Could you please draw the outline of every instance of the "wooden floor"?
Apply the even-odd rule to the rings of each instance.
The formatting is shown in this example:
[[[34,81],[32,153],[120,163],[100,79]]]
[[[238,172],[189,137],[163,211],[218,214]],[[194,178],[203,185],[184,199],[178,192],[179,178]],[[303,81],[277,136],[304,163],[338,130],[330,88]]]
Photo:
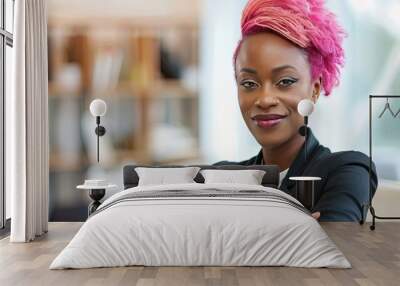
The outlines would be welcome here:
[[[279,267],[132,267],[77,270],[48,270],[49,265],[54,258],[59,253],[80,227],[81,223],[50,223],[48,234],[32,243],[24,244],[10,244],[7,237],[0,241],[0,286],[35,285],[71,286],[80,285],[138,285],[142,286],[163,285],[171,286],[188,285],[225,285],[229,286],[240,285],[258,286],[265,285],[381,285],[385,286],[400,285],[400,223],[392,222],[378,222],[377,229],[373,232],[369,230],[368,225],[361,226],[354,223],[322,223],[323,227],[344,253],[352,264],[353,268],[348,270],[334,269],[314,269]]]

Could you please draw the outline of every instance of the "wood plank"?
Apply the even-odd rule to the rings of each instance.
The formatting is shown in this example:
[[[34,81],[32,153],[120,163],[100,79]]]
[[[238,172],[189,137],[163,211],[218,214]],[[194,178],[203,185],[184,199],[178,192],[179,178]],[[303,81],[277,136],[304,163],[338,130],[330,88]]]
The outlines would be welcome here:
[[[352,264],[353,269],[317,269],[282,267],[145,267],[141,266],[74,270],[62,270],[52,271],[48,269],[51,262],[66,245],[78,230],[82,223],[49,223],[49,233],[30,243],[10,243],[8,238],[0,240],[0,285],[55,285],[59,286],[66,285],[99,285],[174,286],[186,285],[205,286],[224,285],[235,286],[294,285],[349,285],[376,286],[383,285],[387,286],[398,285],[400,269],[400,223],[394,222],[378,222],[375,232],[369,231],[369,225],[359,225],[355,223],[320,223],[330,237],[344,253]]]

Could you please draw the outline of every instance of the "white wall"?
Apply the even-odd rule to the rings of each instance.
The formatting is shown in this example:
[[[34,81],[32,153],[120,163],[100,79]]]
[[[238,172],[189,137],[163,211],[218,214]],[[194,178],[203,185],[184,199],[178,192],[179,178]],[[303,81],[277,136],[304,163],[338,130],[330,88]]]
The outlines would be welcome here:
[[[241,116],[237,99],[237,95],[232,59],[234,50],[240,38],[240,22],[241,12],[246,1],[242,0],[203,0],[201,20],[200,77],[201,94],[200,99],[200,122],[201,150],[205,157],[205,161],[209,163],[225,159],[233,160],[246,159],[246,155],[251,157],[258,148],[243,121]]]

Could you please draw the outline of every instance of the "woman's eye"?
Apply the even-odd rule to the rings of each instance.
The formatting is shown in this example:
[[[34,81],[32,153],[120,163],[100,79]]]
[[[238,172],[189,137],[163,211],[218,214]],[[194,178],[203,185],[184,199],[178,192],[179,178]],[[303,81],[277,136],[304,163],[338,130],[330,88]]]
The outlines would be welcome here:
[[[256,82],[252,81],[244,81],[241,83],[241,87],[242,86],[246,89],[251,90],[257,88],[258,84]]]
[[[283,87],[288,87],[295,83],[296,82],[298,81],[296,79],[292,79],[286,78],[287,79],[283,79],[278,82],[278,86]]]

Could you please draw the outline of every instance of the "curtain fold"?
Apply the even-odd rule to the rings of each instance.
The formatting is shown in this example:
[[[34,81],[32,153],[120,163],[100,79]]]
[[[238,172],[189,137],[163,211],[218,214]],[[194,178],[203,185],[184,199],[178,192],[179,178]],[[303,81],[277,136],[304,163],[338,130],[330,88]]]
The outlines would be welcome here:
[[[21,0],[15,2],[15,18],[14,50],[13,92],[10,100],[10,109],[6,115],[7,152],[6,163],[10,168],[9,178],[10,182],[8,185],[11,189],[11,242],[28,242],[48,231],[48,206],[49,172],[48,164],[49,156],[48,121],[48,95],[47,40],[47,17],[45,0]]]

